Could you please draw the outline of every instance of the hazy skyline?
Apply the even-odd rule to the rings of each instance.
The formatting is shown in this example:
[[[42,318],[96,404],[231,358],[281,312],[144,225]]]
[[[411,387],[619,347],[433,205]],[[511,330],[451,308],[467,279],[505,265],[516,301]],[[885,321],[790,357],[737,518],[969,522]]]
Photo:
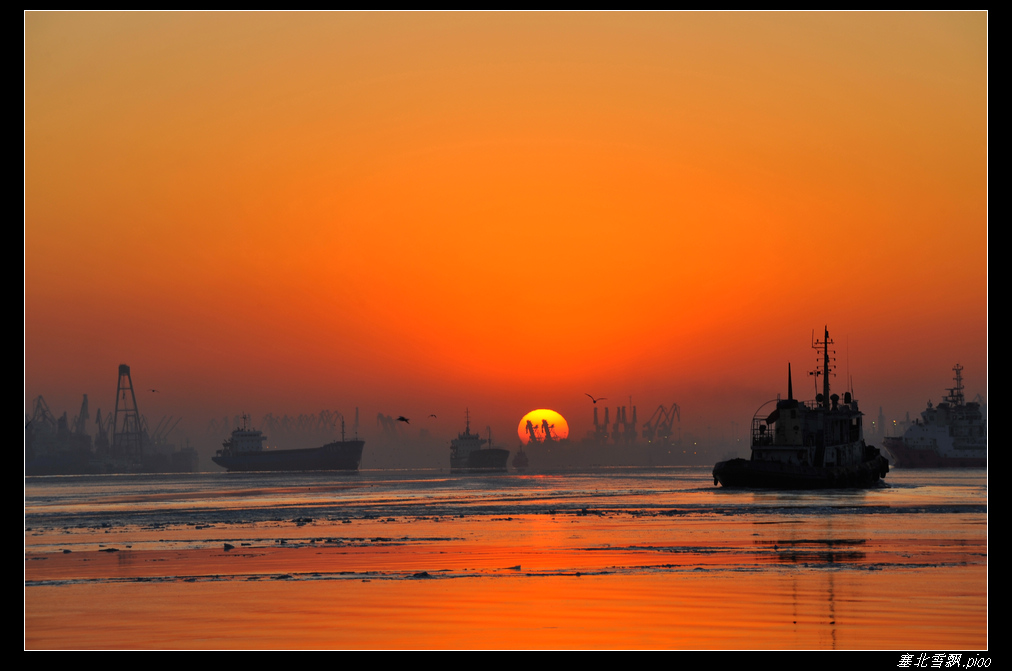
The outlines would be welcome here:
[[[850,376],[866,414],[917,412],[951,385],[953,363],[962,363],[968,396],[987,393],[987,13],[123,13],[26,12],[25,19],[25,407],[41,393],[54,411],[75,413],[85,392],[93,409],[111,410],[117,364],[130,364],[137,389],[158,388],[138,401],[147,416],[176,415],[196,434],[214,417],[362,409],[364,424],[378,413],[439,418],[429,429],[436,438],[462,429],[464,408],[506,437],[532,408],[552,408],[565,415],[576,438],[590,429],[591,395],[608,397],[607,406],[638,404],[642,417],[659,404],[679,403],[684,423],[747,422],[758,405],[786,389],[786,363],[793,364],[797,396],[811,397],[811,333],[827,324],[836,345],[839,390]]]

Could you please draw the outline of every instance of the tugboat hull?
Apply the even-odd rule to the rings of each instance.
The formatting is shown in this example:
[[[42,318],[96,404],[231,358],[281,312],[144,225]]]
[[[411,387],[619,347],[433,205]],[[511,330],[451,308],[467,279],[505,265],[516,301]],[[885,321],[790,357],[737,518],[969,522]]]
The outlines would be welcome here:
[[[879,454],[872,459],[854,467],[829,468],[746,460],[740,458],[718,462],[713,469],[714,483],[727,487],[783,489],[867,488],[876,485],[889,471],[887,460]]]

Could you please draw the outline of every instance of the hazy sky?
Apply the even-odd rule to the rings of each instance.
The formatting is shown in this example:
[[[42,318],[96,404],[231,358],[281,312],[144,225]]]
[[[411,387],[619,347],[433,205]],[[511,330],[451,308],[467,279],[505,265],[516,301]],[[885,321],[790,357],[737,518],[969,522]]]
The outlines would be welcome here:
[[[447,419],[436,432],[461,430],[464,410],[511,433],[525,411],[546,406],[564,413],[576,437],[589,429],[590,393],[648,409],[677,401],[687,422],[746,422],[759,405],[785,389],[788,360],[803,398],[812,397],[810,333],[828,324],[836,344],[840,391],[849,373],[866,413],[917,411],[951,384],[952,364],[963,363],[969,396],[987,391],[987,13],[59,13],[27,12],[25,18],[25,406],[42,393],[55,411],[76,410],[85,392],[94,408],[112,409],[117,364],[130,364],[136,386],[161,390],[140,400],[146,415],[180,414],[197,429],[226,414],[300,413],[326,408]]]

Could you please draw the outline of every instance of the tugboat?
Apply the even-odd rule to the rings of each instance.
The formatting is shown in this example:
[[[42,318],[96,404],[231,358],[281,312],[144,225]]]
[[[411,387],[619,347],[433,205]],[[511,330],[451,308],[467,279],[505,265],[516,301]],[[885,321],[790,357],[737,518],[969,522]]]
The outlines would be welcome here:
[[[829,395],[830,353],[829,347],[832,343],[826,327],[822,341],[813,340],[813,348],[821,351],[821,367],[812,373],[823,378],[823,392],[812,401],[802,403],[794,399],[789,364],[787,399],[770,401],[759,409],[752,420],[751,458],[747,460],[739,458],[718,462],[713,469],[714,483],[727,487],[791,489],[846,488],[869,487],[874,485],[889,472],[888,462],[876,447],[866,445],[863,438],[862,415],[850,392],[845,392],[842,402],[837,394]],[[770,404],[776,404],[772,411],[766,410]]]
[[[978,402],[965,402],[961,373],[964,368],[957,363],[953,368],[955,385],[937,406],[933,406],[929,400],[926,410],[921,413],[922,420],[909,426],[902,437],[884,438],[884,449],[893,459],[894,465],[906,468],[962,468],[987,466],[987,426]]]
[[[342,418],[342,439],[316,448],[281,450],[264,449],[263,444],[266,439],[262,432],[247,426],[248,417],[243,414],[243,427],[233,430],[230,438],[223,441],[223,447],[211,460],[231,471],[318,471],[325,470],[358,471],[365,442],[357,439],[348,441],[344,440],[344,422]]]
[[[466,425],[465,432],[458,434],[458,438],[451,441],[451,473],[507,473],[508,450],[492,447],[490,430],[488,440],[481,438],[479,434],[470,432],[469,425],[469,411],[466,411]],[[481,448],[488,442],[489,448]]]

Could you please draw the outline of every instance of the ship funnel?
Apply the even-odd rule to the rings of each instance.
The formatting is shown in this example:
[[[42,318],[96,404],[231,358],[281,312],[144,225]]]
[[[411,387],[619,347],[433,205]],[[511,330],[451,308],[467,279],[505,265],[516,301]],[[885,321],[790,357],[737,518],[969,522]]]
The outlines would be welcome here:
[[[792,380],[791,371],[791,365],[789,362],[788,367],[788,400],[793,400]]]

